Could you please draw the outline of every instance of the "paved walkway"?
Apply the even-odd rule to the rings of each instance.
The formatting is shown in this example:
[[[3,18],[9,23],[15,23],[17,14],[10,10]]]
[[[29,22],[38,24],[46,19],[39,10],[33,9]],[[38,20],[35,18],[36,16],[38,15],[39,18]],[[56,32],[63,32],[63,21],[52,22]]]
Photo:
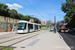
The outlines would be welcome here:
[[[47,31],[41,34],[31,42],[29,44],[25,45],[25,49],[24,47],[20,47],[13,49],[16,50],[71,50],[68,46],[64,41],[62,37],[57,33]]]
[[[10,34],[11,33],[15,33],[13,32],[0,32],[0,35]]]

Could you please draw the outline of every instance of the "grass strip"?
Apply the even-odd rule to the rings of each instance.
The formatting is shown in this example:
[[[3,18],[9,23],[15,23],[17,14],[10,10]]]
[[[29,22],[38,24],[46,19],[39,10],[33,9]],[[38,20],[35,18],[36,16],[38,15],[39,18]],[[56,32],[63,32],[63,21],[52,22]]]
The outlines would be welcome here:
[[[13,50],[15,48],[11,47],[0,47],[0,50]]]
[[[49,28],[43,28],[45,29],[40,29],[43,30],[49,30]]]

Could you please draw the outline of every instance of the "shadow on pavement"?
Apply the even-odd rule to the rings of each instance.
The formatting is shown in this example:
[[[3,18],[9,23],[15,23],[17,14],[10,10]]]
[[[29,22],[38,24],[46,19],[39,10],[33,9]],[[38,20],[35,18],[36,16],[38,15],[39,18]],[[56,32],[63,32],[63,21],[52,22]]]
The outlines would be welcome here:
[[[53,32],[55,30],[49,30],[49,32]]]
[[[71,31],[67,31],[69,32],[57,32],[59,33],[63,33],[73,35],[75,36],[75,32]]]
[[[75,32],[71,31],[69,31],[68,34],[73,35],[75,36]]]
[[[27,33],[16,33],[19,34],[30,34],[34,32],[29,32]]]

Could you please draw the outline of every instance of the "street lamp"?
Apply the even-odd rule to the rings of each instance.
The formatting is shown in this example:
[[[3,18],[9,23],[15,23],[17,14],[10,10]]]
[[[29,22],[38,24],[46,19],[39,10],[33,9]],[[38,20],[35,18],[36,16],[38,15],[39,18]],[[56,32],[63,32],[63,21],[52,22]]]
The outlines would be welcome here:
[[[7,16],[6,25],[6,30],[8,33],[8,18]],[[10,12],[9,10],[8,12]]]
[[[54,16],[54,33],[56,33],[56,16]]]
[[[6,25],[6,30],[8,33],[8,18],[7,16]]]

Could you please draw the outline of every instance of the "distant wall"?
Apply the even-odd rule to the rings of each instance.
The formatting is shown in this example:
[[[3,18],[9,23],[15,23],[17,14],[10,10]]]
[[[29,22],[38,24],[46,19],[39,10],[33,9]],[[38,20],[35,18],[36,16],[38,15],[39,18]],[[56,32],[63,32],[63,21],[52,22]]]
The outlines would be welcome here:
[[[0,32],[2,32],[6,31],[6,27],[7,21],[7,17],[1,16],[0,17]],[[9,27],[11,23],[13,28],[13,24],[15,24],[19,22],[21,20],[10,18],[8,16],[8,27]]]
[[[8,16],[8,23],[16,23],[17,21],[17,23],[21,20],[10,18]],[[0,17],[0,22],[6,22],[7,21],[7,17],[1,16]]]

